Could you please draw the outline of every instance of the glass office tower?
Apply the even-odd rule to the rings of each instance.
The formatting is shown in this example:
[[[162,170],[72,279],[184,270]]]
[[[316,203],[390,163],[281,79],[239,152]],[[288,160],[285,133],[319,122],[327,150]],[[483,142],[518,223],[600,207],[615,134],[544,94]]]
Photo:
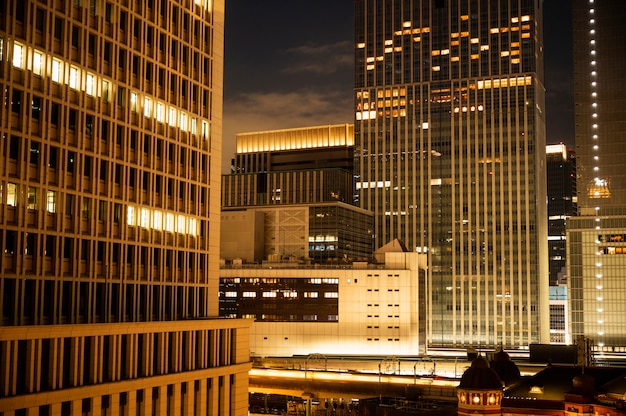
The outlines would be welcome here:
[[[587,336],[593,341],[598,351],[626,354],[626,304],[624,300],[626,293],[626,204],[626,119],[623,114],[626,103],[626,39],[623,26],[626,19],[626,3],[620,1],[594,0],[573,1],[574,77],[577,169],[578,217],[572,217],[568,224],[568,260],[570,283],[572,337]]]
[[[209,319],[218,315],[221,134],[224,0],[99,1],[37,0],[5,0],[0,2],[0,291],[0,411],[3,415],[120,414],[171,414],[246,415],[249,357],[247,339],[250,321]]]
[[[356,0],[355,5],[355,152],[358,199],[362,208],[374,211],[377,247],[397,237],[413,250],[429,253],[429,347],[441,347],[478,345],[516,347],[549,340],[547,233],[545,163],[545,134],[541,0]]]

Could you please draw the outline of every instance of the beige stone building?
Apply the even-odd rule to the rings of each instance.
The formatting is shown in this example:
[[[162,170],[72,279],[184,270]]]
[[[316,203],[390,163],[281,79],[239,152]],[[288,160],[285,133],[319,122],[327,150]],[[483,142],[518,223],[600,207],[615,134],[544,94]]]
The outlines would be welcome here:
[[[65,1],[8,0],[0,3],[0,90],[3,94],[0,121],[0,415],[123,414],[247,415],[250,321],[218,319],[220,203],[219,199],[222,122],[224,0],[155,0]]]

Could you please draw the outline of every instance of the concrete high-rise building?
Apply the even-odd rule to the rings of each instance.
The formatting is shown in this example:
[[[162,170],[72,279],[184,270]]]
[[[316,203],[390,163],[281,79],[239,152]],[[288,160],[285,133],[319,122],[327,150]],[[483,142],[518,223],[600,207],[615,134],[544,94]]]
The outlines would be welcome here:
[[[223,63],[224,1],[121,1],[10,0],[0,2],[0,135],[0,414],[174,414],[247,415],[250,321],[217,319],[218,309],[220,208],[219,200]]]
[[[592,339],[598,351],[626,353],[626,302],[626,279],[623,274],[626,267],[626,171],[623,166],[626,155],[626,120],[623,110],[626,106],[626,36],[623,30],[623,23],[626,18],[626,3],[618,1],[596,0],[573,1],[574,77],[577,171],[578,216],[569,220],[568,227],[568,269],[571,306],[572,337],[583,335]]]
[[[516,347],[549,340],[544,91],[543,81],[542,0],[381,0],[373,1],[355,0],[355,168],[360,207],[375,212],[376,247],[398,237],[410,250],[429,253],[428,281],[429,285],[429,347],[481,345]]]

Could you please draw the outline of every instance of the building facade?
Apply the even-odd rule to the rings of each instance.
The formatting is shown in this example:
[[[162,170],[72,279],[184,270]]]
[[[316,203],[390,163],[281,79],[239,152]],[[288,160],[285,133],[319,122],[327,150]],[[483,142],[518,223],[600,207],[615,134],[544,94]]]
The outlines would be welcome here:
[[[360,207],[374,212],[376,247],[398,237],[412,250],[429,253],[429,320],[428,346],[502,345],[508,348],[549,341],[547,233],[545,166],[545,135],[541,1],[400,0],[356,1],[355,6],[355,175]]]
[[[219,251],[219,196],[223,63],[224,1],[33,1],[12,0],[0,2],[0,84],[4,103],[0,108],[0,302],[0,414],[180,414],[243,415],[247,413],[248,321],[209,319],[218,317]]]
[[[222,223],[224,228],[221,234],[221,257],[226,261],[237,259],[249,263],[268,261],[275,262],[286,260],[294,260],[319,263],[338,262],[366,261],[372,258],[373,249],[372,240],[372,213],[351,205],[338,202],[289,205],[276,206],[272,205],[251,207],[247,209],[222,209]]]
[[[254,319],[250,337],[250,351],[253,356],[282,357],[313,354],[344,355],[376,355],[385,356],[426,354],[425,260],[423,254],[395,252],[385,254],[385,264],[357,263],[336,266],[305,266],[294,263],[273,263],[262,266],[226,266],[221,269],[220,294],[220,312],[221,316]]]
[[[626,312],[623,300],[626,293],[626,280],[623,273],[626,263],[626,173],[623,168],[626,155],[626,121],[623,116],[623,109],[626,104],[626,43],[622,28],[626,13],[626,6],[623,2],[586,0],[573,2],[574,76],[577,169],[578,217],[572,218],[568,224],[568,267],[571,307],[572,336],[584,335],[592,339],[598,351],[626,353],[626,323],[623,318]]]
[[[236,138],[236,153],[231,166],[231,174],[222,176],[222,207],[244,207],[252,205],[281,205],[338,201],[352,204],[354,196],[353,175],[354,155],[354,141],[353,124],[343,124],[245,133],[238,134]]]
[[[548,237],[550,284],[551,286],[566,282],[566,228],[568,219],[577,214],[576,176],[576,170],[574,152],[563,144],[546,146],[547,185],[548,203]]]

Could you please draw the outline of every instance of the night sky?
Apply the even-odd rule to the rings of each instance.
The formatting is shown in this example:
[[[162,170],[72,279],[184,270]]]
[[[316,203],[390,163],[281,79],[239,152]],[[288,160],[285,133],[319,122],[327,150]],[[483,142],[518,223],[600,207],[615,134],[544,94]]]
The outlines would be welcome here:
[[[223,163],[222,172],[227,172],[235,150],[235,134],[244,132],[345,123],[353,123],[353,0],[319,0],[315,1],[297,0],[226,0]],[[562,142],[574,145],[573,95],[570,0],[544,0],[544,37],[547,137],[548,144]]]

